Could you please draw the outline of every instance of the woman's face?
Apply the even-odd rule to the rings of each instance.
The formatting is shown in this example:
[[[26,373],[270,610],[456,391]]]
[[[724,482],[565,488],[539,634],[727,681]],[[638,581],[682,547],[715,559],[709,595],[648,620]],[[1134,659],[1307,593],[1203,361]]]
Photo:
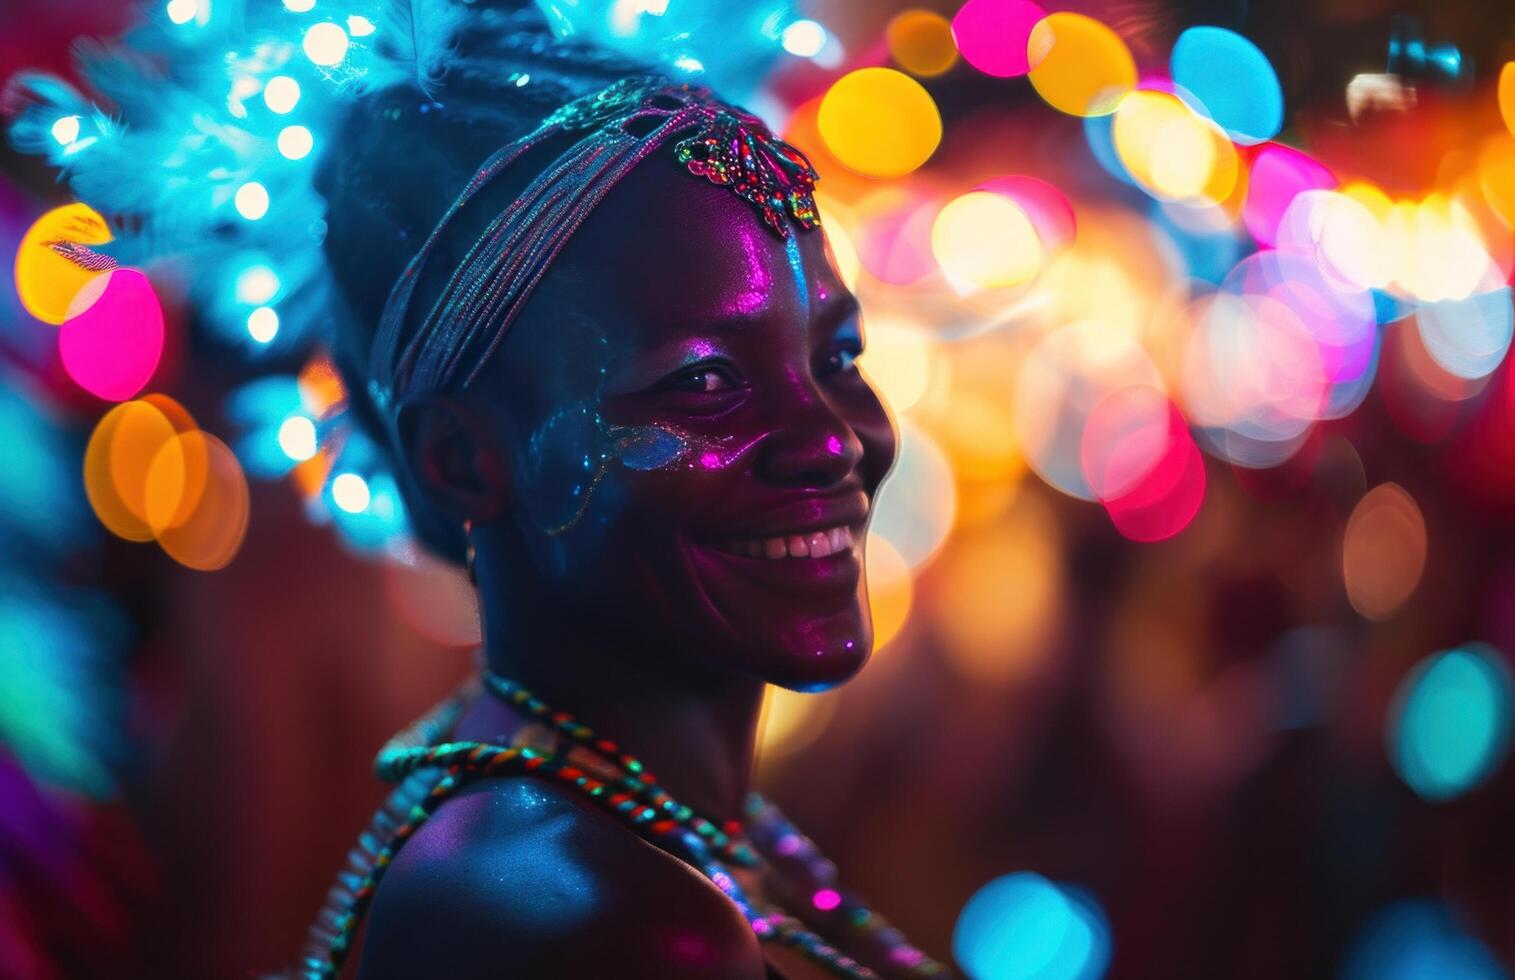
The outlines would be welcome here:
[[[854,363],[863,343],[856,300],[834,272],[821,232],[795,229],[783,240],[736,194],[682,172],[670,151],[648,160],[618,185],[570,242],[527,306],[478,388],[509,464],[512,509],[545,586],[566,608],[583,611],[603,633],[644,639],[722,673],[741,673],[800,690],[841,683],[863,665],[873,639],[863,576],[865,536],[876,491],[894,459],[895,443],[890,417]]]

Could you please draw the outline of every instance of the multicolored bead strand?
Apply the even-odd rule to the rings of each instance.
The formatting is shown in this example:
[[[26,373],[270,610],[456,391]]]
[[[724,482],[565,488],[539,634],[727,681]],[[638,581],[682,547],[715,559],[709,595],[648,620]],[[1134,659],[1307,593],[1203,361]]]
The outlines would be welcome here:
[[[377,887],[399,850],[450,795],[470,780],[508,773],[532,774],[567,784],[622,818],[638,834],[699,870],[736,905],[760,942],[785,944],[835,975],[856,980],[878,980],[877,974],[774,905],[761,910],[750,900],[722,860],[741,853],[743,867],[762,868],[764,859],[744,838],[744,824],[751,821],[761,843],[802,842],[768,858],[784,865],[798,858],[807,869],[806,883],[835,880],[835,867],[771,804],[753,793],[745,807],[746,822],[733,822],[724,830],[666,794],[639,760],[563,712],[555,711],[510,680],[486,674],[484,687],[500,698],[551,724],[554,730],[621,771],[614,783],[595,777],[561,753],[550,754],[528,746],[506,746],[474,741],[444,741],[478,690],[473,685],[398,734],[380,751],[374,766],[381,779],[400,782],[349,856],[349,870],[340,875],[309,935],[306,948],[292,974],[304,980],[330,980],[337,975],[351,950],[353,937]],[[899,932],[849,894],[837,901],[847,924],[865,931],[883,947],[889,963],[916,977],[948,976],[948,971],[905,942]]]
[[[727,859],[743,867],[756,868],[762,862],[749,844],[688,807],[676,802],[659,786],[655,777],[642,762],[610,740],[597,737],[591,729],[566,712],[554,711],[514,681],[486,671],[483,684],[492,694],[535,717],[550,723],[555,731],[605,757],[621,767],[625,774],[621,785],[668,818],[688,828],[707,841]]]
[[[950,977],[951,971],[908,942],[904,934],[884,917],[871,909],[855,894],[837,887],[837,867],[774,805],[756,792],[749,794],[744,809],[744,825],[754,846],[773,865],[795,869],[815,909],[861,932],[860,941],[876,944],[887,961],[913,977]]]

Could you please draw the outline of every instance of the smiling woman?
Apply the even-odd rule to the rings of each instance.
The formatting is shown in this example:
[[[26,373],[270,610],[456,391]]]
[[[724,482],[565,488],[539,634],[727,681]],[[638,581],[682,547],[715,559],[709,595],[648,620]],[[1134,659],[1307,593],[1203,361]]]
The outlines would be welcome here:
[[[353,109],[318,178],[329,208],[326,247],[343,303],[337,358],[378,440],[391,448],[414,521],[435,550],[465,555],[483,610],[484,676],[384,751],[379,771],[402,783],[361,843],[315,928],[297,973],[329,977],[342,970],[364,911],[373,910],[358,968],[360,977],[497,976],[503,963],[523,975],[689,977],[926,976],[946,973],[836,882],[836,868],[748,785],[765,684],[813,692],[855,675],[873,647],[862,554],[874,497],[896,454],[891,418],[854,363],[864,345],[857,302],[834,270],[813,204],[814,169],[753,116],[713,96],[591,49],[550,42],[535,14],[484,4],[422,86],[411,81],[370,94]],[[634,758],[601,730],[646,754]]]

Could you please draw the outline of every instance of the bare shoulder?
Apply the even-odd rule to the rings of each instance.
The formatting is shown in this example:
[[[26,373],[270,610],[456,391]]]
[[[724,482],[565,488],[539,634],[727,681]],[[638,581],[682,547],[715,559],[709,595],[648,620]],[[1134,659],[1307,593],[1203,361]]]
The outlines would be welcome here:
[[[764,977],[762,952],[740,912],[698,872],[630,832],[617,820],[567,788],[526,776],[481,782],[444,803],[401,850],[375,894],[358,974],[360,980],[395,980],[402,977],[445,976],[459,980],[502,976],[710,978]]]

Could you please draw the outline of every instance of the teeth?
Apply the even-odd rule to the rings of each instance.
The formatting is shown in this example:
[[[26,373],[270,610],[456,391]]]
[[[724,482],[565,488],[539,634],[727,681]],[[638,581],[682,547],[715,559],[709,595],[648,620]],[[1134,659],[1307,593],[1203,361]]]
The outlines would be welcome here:
[[[723,549],[747,557],[772,559],[791,558],[821,558],[851,549],[854,541],[849,527],[839,525],[806,533],[758,539],[747,539],[725,542]]]

